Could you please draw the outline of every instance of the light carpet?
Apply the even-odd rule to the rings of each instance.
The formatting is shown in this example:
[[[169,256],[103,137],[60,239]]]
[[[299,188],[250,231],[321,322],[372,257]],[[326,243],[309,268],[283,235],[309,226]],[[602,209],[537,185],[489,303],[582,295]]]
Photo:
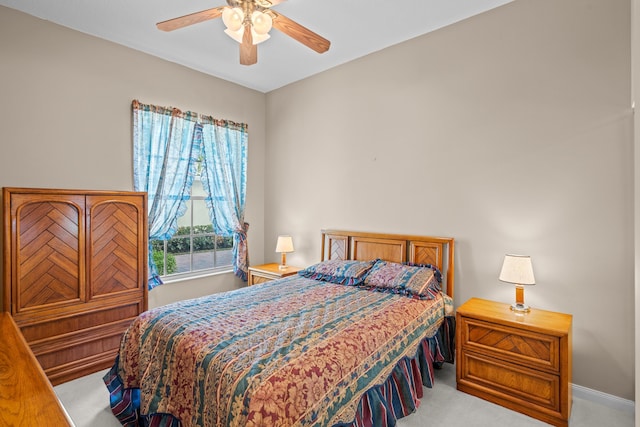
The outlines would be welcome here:
[[[398,421],[398,427],[420,427],[442,425],[450,427],[488,427],[511,426],[525,427],[548,426],[548,424],[456,390],[455,367],[446,363],[442,369],[435,372],[435,384],[432,389],[424,388],[425,394],[416,413]],[[101,379],[107,371],[103,371],[56,386],[54,389],[77,427],[116,427],[121,426],[110,411],[108,392]],[[598,427],[605,426],[634,427],[634,411],[613,408],[599,403],[574,397],[571,416],[569,425],[577,427]]]

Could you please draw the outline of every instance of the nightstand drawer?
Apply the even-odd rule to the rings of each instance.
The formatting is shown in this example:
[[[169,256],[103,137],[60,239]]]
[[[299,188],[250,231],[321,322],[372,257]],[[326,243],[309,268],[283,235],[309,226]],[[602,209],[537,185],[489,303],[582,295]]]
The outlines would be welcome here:
[[[559,338],[550,335],[546,335],[524,330],[468,318],[462,318],[459,326],[461,330],[462,345],[469,351],[473,351],[487,356],[491,358],[498,358],[532,368],[544,370],[555,374],[560,370],[559,353]]]
[[[249,286],[263,283],[268,282],[274,280],[274,278],[270,277],[268,277],[260,276],[256,274],[252,274],[251,276],[251,280],[249,282]]]
[[[545,408],[550,411],[552,416],[560,416],[560,377],[521,366],[502,362],[469,352],[462,355],[462,367],[461,377],[458,382],[459,389],[470,392],[469,388],[478,390],[493,395],[496,399],[506,400],[525,407],[533,405],[539,409]]]

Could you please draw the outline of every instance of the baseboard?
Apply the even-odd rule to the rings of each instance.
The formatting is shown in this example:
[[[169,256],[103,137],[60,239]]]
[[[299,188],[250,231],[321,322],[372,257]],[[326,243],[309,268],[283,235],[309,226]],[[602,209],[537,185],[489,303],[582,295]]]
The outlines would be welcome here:
[[[578,385],[572,383],[572,390],[573,396],[579,398],[597,403],[620,410],[635,413],[635,402],[612,395]]]

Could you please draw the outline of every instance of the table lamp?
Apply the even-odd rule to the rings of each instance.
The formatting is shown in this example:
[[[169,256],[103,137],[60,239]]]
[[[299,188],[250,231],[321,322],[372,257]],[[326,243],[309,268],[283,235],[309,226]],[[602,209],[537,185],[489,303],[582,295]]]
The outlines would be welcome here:
[[[287,270],[286,259],[286,253],[294,252],[293,242],[292,237],[287,235],[278,236],[276,248],[275,252],[281,253],[281,263],[279,266],[279,270]]]
[[[507,254],[504,259],[502,269],[499,276],[499,280],[508,283],[515,284],[516,294],[516,302],[510,306],[512,311],[519,312],[526,312],[530,311],[530,307],[524,304],[524,285],[534,285],[535,281],[532,267],[531,256]]]

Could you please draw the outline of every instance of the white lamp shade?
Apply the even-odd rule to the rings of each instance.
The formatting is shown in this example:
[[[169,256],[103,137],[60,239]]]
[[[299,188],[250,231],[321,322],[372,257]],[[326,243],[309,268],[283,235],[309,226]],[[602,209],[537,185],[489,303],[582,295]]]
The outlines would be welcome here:
[[[272,18],[268,14],[258,11],[253,11],[251,18],[252,26],[256,33],[261,35],[265,35],[271,30],[272,26]]]
[[[292,237],[287,235],[282,235],[284,236],[278,236],[276,248],[275,252],[283,253],[287,253],[295,251],[294,250]]]
[[[252,44],[256,45],[265,41],[270,38],[270,34],[258,34],[252,27]]]
[[[227,28],[224,31],[227,35],[239,43],[242,43],[243,41],[244,27],[241,27],[238,31],[233,31]]]
[[[524,255],[515,255],[509,254],[505,256],[501,272],[500,271],[499,280],[504,282],[522,285],[535,285],[535,280],[532,267],[531,257]]]
[[[244,13],[241,8],[236,7],[232,8],[228,7],[224,7],[222,14],[222,18],[224,23],[226,27],[232,31],[238,31],[242,26],[244,19]]]

